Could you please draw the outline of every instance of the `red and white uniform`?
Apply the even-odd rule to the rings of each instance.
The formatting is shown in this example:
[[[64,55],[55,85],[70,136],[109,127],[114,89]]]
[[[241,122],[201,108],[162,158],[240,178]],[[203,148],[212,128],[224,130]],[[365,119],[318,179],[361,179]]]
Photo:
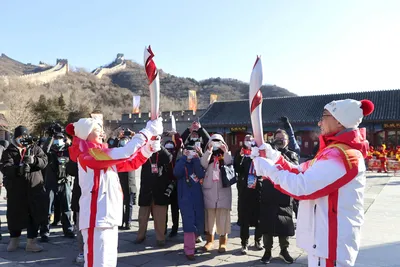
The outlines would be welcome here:
[[[137,134],[123,147],[108,149],[106,145],[102,145],[93,143],[74,137],[73,144],[70,148],[71,159],[78,163],[79,173],[79,183],[82,193],[79,202],[80,207],[79,220],[80,229],[84,238],[85,267],[103,266],[107,266],[113,267],[117,265],[118,227],[122,220],[122,215],[123,195],[118,176],[118,172],[128,172],[136,169],[146,162],[151,155],[145,148],[145,137],[141,134]]]
[[[281,156],[275,165],[269,160],[258,157],[254,159],[255,168],[258,175],[266,176],[273,182],[278,190],[300,200],[297,223],[296,241],[298,246],[304,249],[309,255],[309,266],[322,266],[333,267],[354,266],[360,246],[360,228],[364,221],[364,189],[366,181],[365,173],[366,169],[364,161],[368,150],[368,143],[365,139],[365,129],[356,129],[338,135],[320,137],[320,151],[314,159],[297,166],[290,164]]]

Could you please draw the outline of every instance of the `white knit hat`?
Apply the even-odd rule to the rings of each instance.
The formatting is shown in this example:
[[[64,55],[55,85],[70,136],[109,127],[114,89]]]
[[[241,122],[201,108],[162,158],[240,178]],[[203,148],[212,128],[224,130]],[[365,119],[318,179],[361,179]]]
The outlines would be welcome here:
[[[333,101],[327,104],[324,108],[330,112],[334,118],[340,122],[345,128],[357,128],[361,122],[364,116],[366,116],[372,113],[374,109],[374,105],[371,101],[367,100],[363,100],[359,101],[351,99],[346,99],[344,100],[339,100]]]
[[[102,122],[99,120],[98,120],[91,118],[82,118],[77,122],[73,123],[75,136],[83,140],[86,140],[91,132],[92,132],[94,128],[98,125],[101,127],[102,127]]]

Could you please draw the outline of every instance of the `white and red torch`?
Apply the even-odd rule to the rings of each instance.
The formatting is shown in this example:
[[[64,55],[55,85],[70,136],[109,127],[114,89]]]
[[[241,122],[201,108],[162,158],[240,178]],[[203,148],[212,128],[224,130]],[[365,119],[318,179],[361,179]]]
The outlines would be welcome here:
[[[151,116],[151,120],[154,120],[158,118],[159,114],[160,94],[159,73],[153,59],[154,55],[152,51],[150,45],[149,47],[145,47],[144,56],[144,61],[145,69],[149,83],[150,97],[151,108],[150,110]]]
[[[263,97],[261,91],[263,76],[262,66],[260,57],[257,57],[256,61],[253,67],[250,80],[249,91],[249,98],[250,110],[251,122],[253,133],[254,138],[257,146],[261,146],[264,142],[263,134],[262,111],[262,105]]]

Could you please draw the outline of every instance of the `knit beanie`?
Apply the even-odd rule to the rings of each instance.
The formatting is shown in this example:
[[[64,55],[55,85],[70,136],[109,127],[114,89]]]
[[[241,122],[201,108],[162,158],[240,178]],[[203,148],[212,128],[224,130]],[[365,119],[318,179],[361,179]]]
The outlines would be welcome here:
[[[351,99],[346,99],[344,100],[336,100],[331,102],[327,104],[324,108],[330,112],[334,118],[338,121],[346,128],[357,128],[361,122],[364,116],[366,116],[372,113],[374,109],[374,105],[371,101],[367,100],[363,100],[359,101]]]
[[[66,131],[66,132],[72,136],[75,136],[83,140],[86,140],[95,127],[98,125],[102,128],[102,124],[100,120],[98,120],[91,118],[83,118],[76,122],[74,123],[67,126]]]

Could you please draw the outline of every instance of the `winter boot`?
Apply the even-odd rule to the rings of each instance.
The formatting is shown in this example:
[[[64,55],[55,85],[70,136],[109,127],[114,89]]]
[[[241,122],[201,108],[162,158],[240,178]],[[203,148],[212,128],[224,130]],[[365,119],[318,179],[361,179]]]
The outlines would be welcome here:
[[[271,263],[270,262],[270,261],[272,257],[271,250],[268,250],[266,248],[263,256],[261,259],[261,262],[265,264]]]
[[[290,255],[287,249],[288,248],[282,248],[279,257],[284,261],[289,264],[293,263],[294,261],[294,260]]]
[[[39,252],[43,250],[43,247],[37,244],[36,239],[29,239],[28,237],[27,242],[26,249],[24,249],[28,252]]]
[[[10,239],[7,249],[8,252],[12,252],[16,250],[19,246],[19,237],[13,237],[15,238],[10,238]]]
[[[221,235],[219,239],[219,247],[218,252],[220,253],[224,253],[226,252],[227,242],[228,238],[226,233],[225,235]]]
[[[212,235],[208,233],[206,235],[206,245],[205,243],[204,249],[205,251],[209,251],[213,249],[214,245],[214,235]]]

